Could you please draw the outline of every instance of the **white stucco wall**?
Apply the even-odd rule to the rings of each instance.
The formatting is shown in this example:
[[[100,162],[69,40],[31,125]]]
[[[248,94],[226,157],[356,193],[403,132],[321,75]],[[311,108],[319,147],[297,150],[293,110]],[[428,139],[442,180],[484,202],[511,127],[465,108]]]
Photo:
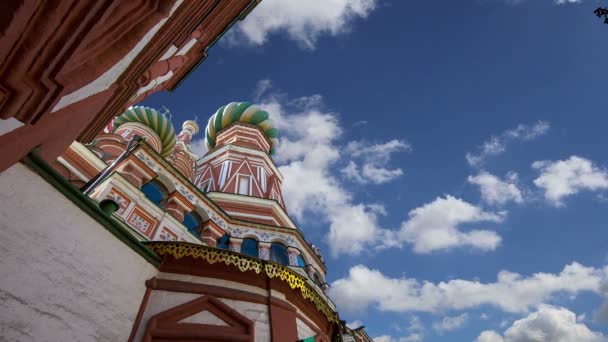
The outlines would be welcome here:
[[[143,338],[146,326],[151,317],[159,313],[201,297],[205,295],[200,294],[182,293],[158,290],[153,290],[150,295],[146,309],[142,317],[142,320],[135,339],[137,342]],[[223,302],[233,309],[254,322],[254,338],[256,342],[266,342],[270,341],[270,330],[268,308],[265,304],[254,303],[223,298],[218,298]],[[226,280],[171,273],[159,273],[158,277],[162,279],[176,280],[201,284],[206,284],[244,291],[256,294],[266,295],[267,291],[256,287]],[[198,323],[213,324],[218,325],[217,317],[213,316],[201,316],[196,318]]]
[[[303,339],[311,337],[316,335],[316,332],[303,321],[301,319],[297,318],[296,317],[297,331],[298,335],[298,339]]]
[[[157,275],[157,269],[113,235],[41,178],[21,164],[16,164],[0,175],[0,340],[7,341],[125,341],[128,337],[145,291],[145,280]]]

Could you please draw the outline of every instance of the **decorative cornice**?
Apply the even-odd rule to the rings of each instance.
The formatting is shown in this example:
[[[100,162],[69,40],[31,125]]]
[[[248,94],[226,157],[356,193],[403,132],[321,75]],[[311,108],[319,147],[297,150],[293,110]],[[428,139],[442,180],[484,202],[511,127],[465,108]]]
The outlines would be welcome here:
[[[287,283],[291,289],[299,289],[304,299],[308,300],[314,304],[327,318],[330,322],[339,322],[338,313],[332,310],[326,300],[313,288],[308,284],[305,278],[288,268],[273,262],[250,257],[234,252],[226,250],[221,250],[206,246],[183,242],[150,241],[143,243],[160,256],[170,255],[177,259],[188,256],[197,259],[202,259],[210,264],[214,264],[220,262],[226,265],[235,267],[241,272],[253,271],[258,274],[263,273],[270,278],[277,278]]]

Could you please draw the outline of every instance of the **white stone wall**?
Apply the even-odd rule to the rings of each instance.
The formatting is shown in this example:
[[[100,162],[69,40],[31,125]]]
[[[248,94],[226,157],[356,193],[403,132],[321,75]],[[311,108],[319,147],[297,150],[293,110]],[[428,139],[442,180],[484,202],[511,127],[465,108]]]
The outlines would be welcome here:
[[[128,337],[145,291],[144,281],[156,275],[157,269],[113,235],[41,178],[21,164],[16,164],[0,175],[0,340],[7,341],[125,341]]]
[[[254,340],[257,342],[266,342],[270,341],[270,327],[268,317],[268,309],[267,305],[248,302],[225,299],[220,299],[229,306],[254,322]]]
[[[311,337],[316,335],[316,332],[303,321],[301,319],[297,318],[296,317],[297,331],[298,335],[298,339],[303,339]]]
[[[150,318],[159,313],[201,297],[205,295],[200,294],[182,293],[157,290],[153,290],[149,298],[147,306],[142,318],[135,340],[138,341],[142,339],[147,325]],[[254,322],[254,334],[256,342],[266,342],[270,341],[270,335],[268,305],[222,298],[218,298],[227,305],[241,314]],[[254,294],[263,295],[267,294],[266,290],[260,288],[231,281],[211,278],[169,273],[159,273],[158,278],[183,281],[188,282],[218,286],[248,292]],[[218,318],[213,315],[199,315],[196,319],[196,323],[201,323],[218,325]]]
[[[147,325],[150,318],[159,313],[191,301],[205,295],[198,294],[183,293],[155,290],[151,294],[135,340],[140,341],[143,337]],[[241,301],[219,298],[223,302],[241,314],[254,322],[254,333],[256,342],[266,342],[270,341],[270,336],[268,316],[268,309],[266,305]],[[220,319],[213,315],[199,315],[199,317],[182,320],[184,322],[192,322],[209,324],[214,325],[226,325],[217,322]]]

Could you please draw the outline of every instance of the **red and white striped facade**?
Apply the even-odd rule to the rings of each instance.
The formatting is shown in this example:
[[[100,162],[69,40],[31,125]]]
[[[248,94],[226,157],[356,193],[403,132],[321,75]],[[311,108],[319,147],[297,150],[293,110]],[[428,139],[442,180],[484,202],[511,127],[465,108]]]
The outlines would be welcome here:
[[[218,134],[218,140],[215,148],[197,162],[195,185],[213,199],[230,215],[255,222],[293,228],[296,227],[286,214],[286,209],[281,189],[283,178],[268,154],[270,150],[270,144],[260,129],[254,126],[240,123],[236,123]]]

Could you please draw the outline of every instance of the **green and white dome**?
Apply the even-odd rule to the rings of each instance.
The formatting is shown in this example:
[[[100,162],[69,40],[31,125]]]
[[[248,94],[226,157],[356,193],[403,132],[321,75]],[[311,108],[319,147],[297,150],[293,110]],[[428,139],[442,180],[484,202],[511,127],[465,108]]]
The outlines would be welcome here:
[[[218,111],[209,119],[208,124],[205,130],[206,139],[206,143],[209,150],[215,147],[216,143],[216,137],[219,132],[233,123],[238,122],[259,126],[269,140],[271,144],[270,154],[274,154],[278,141],[278,136],[279,132],[270,119],[268,112],[262,110],[259,106],[251,104],[247,102],[232,102],[216,110]]]
[[[115,118],[113,122],[113,131],[115,131],[120,125],[131,122],[143,124],[153,130],[158,136],[162,145],[160,153],[163,157],[170,155],[174,150],[176,142],[176,136],[174,128],[169,119],[159,112],[152,108],[141,106],[129,107],[122,115]]]

